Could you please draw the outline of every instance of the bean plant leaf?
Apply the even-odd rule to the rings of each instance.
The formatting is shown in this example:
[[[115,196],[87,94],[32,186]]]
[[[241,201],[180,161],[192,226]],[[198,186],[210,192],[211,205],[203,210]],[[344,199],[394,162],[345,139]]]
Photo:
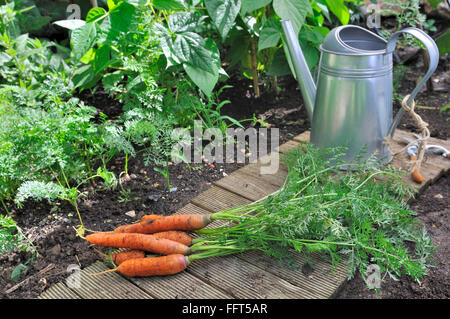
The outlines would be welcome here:
[[[89,83],[94,80],[94,72],[92,67],[89,63],[89,65],[85,65],[81,67],[74,72],[73,83],[75,88],[81,87],[85,88],[88,84]]]
[[[326,2],[328,6],[332,13],[334,13],[339,20],[344,25],[348,24],[350,18],[350,14],[348,9],[345,5],[343,0],[326,0]]]
[[[281,36],[281,26],[279,21],[278,21],[273,17],[271,17],[271,18],[267,20],[262,29],[260,33],[260,35],[258,43],[258,51],[260,51],[266,48],[274,47],[277,46],[280,40]]]
[[[94,23],[88,23],[83,26],[72,31],[71,36],[72,51],[76,60],[79,60],[95,43],[97,33],[96,31],[96,27]]]
[[[236,18],[239,13],[241,5],[241,0],[205,0],[204,2],[208,12],[214,24],[221,35],[224,40],[230,30],[233,26]]]
[[[86,16],[86,23],[93,22],[101,17],[106,15],[106,10],[103,8],[99,7],[95,7],[90,10],[89,11]]]
[[[241,15],[245,15],[246,13],[251,12],[260,8],[264,7],[268,5],[273,1],[271,0],[241,0],[241,9],[240,11]]]
[[[312,13],[312,9],[309,0],[273,0],[273,7],[275,11],[280,18],[284,20],[290,20],[292,24],[294,31],[298,34],[304,23],[307,13]]]
[[[211,54],[211,58],[213,62],[218,69],[218,73],[223,75],[228,76],[228,75],[221,65],[220,52],[218,47],[214,40],[210,39],[212,38],[207,38],[205,41],[205,47]]]
[[[214,73],[216,68],[214,66],[211,56],[211,52],[204,48],[205,42],[203,38],[197,34],[192,32],[183,32],[185,33],[178,34],[176,38],[173,43],[173,48],[178,59],[182,62],[184,62],[210,73]]]
[[[429,4],[431,5],[433,9],[436,9],[439,4],[440,3],[446,0],[428,0]]]
[[[274,54],[271,64],[267,72],[267,75],[274,76],[282,76],[287,75],[291,73],[288,62],[287,62],[285,53],[283,48],[278,48]]]
[[[111,9],[109,13],[110,23],[110,28],[108,36],[108,39],[118,38],[117,37],[120,33],[124,33],[128,31],[130,26],[132,23],[134,14],[136,10],[134,6],[125,2],[123,2]]]
[[[316,28],[310,29],[307,28],[303,29],[299,36],[299,39],[313,43],[311,44],[313,45],[317,45],[322,43],[324,38],[324,36],[322,32],[326,32],[321,29]]]
[[[101,45],[95,53],[93,68],[94,72],[97,73],[101,72],[107,68],[111,61],[110,52],[111,54],[111,48],[107,45]]]
[[[173,46],[173,42],[171,34],[168,29],[166,29],[163,25],[156,23],[154,25],[154,29],[155,33],[159,35],[160,39],[159,43],[162,49],[167,62],[166,68],[169,68],[170,66],[177,65],[181,63],[179,59],[177,58],[175,50]]]
[[[327,5],[326,0],[316,0],[314,3],[320,11],[320,12],[328,21],[328,22],[332,23],[332,20],[330,14],[329,9]]]
[[[190,32],[194,31],[198,24],[199,20],[198,16],[196,16],[192,13],[186,12],[180,12],[170,15],[168,21],[169,28],[173,33]]]
[[[102,81],[103,86],[108,90],[112,90],[115,87],[123,80],[124,76],[123,72],[124,71],[120,70],[118,71],[117,71],[110,73],[104,75]]]
[[[186,72],[193,82],[202,90],[205,95],[210,96],[219,78],[219,74],[217,68],[211,73],[204,70],[195,66],[185,63],[183,66]]]
[[[439,52],[441,55],[445,55],[446,53],[450,52],[450,28],[448,28],[445,32],[438,37],[436,39],[436,43],[438,47],[439,51]]]
[[[161,10],[181,10],[186,8],[186,2],[183,0],[153,0],[153,5],[156,9]]]
[[[52,23],[54,24],[64,28],[71,30],[74,30],[83,26],[86,24],[86,21],[78,19],[72,19],[68,20],[59,20]]]

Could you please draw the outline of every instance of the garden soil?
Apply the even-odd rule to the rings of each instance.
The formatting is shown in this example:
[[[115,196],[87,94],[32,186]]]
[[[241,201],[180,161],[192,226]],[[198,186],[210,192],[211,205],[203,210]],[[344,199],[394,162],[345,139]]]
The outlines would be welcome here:
[[[65,279],[70,274],[66,271],[69,265],[76,264],[83,268],[102,258],[101,254],[75,235],[74,227],[80,224],[72,206],[64,202],[53,204],[28,202],[21,210],[8,202],[9,209],[18,225],[33,243],[39,255],[33,258],[28,252],[10,252],[0,257],[0,296],[4,299],[24,299],[35,298],[52,285]],[[129,160],[129,177],[121,183],[122,187],[114,191],[103,190],[96,184],[86,186],[87,195],[80,200],[79,205],[85,229],[97,231],[110,231],[120,225],[136,221],[143,215],[149,213],[169,215],[186,205],[193,198],[210,187],[214,182],[244,165],[211,163],[193,164],[190,170],[185,164],[169,165],[170,183],[176,190],[169,193],[164,177],[151,166],[145,166],[142,158],[137,157]],[[379,294],[367,289],[361,275],[356,273],[355,278],[346,282],[336,294],[335,298],[450,298],[450,289],[448,284],[449,272],[449,241],[450,185],[448,176],[443,176],[409,204],[417,214],[416,219],[426,227],[433,241],[438,247],[434,255],[435,266],[419,284],[407,278],[401,278],[397,281],[387,278],[382,282]],[[252,95],[251,81],[234,77],[231,82],[232,88],[226,89],[220,98],[232,101],[223,108],[223,113],[239,120],[254,117],[264,118],[266,125],[280,128],[280,144],[309,129],[310,123],[307,117],[297,85],[291,77],[279,78],[278,94],[268,92],[257,98]],[[429,125],[432,136],[443,139],[449,138],[447,115],[439,112],[439,108],[450,103],[449,59],[441,61],[434,78],[436,91],[432,92],[422,91],[417,98],[417,111]],[[111,117],[119,115],[122,107],[100,90],[91,95],[85,93],[81,95],[86,104],[94,106]],[[399,91],[402,95],[410,93],[418,78],[425,72],[420,56],[409,64]],[[124,166],[124,158],[118,157],[108,167],[119,176]],[[25,265],[27,270],[16,282],[11,280],[11,273],[20,264]],[[414,123],[406,116],[400,125],[401,129],[416,130]],[[399,107],[399,103],[395,102],[395,112]]]

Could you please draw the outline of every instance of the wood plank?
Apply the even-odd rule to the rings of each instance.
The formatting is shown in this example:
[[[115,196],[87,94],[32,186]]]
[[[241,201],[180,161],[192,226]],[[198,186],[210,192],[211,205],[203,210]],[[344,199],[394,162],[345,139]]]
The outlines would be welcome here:
[[[425,180],[422,184],[415,183],[412,179],[410,171],[411,163],[408,155],[404,151],[394,156],[391,165],[398,168],[399,168],[407,172],[407,176],[402,176],[403,181],[408,185],[414,188],[420,192],[450,170],[450,160],[439,155],[429,154],[425,156],[420,168],[420,172]],[[403,138],[415,139],[412,133],[400,130],[396,130],[392,145],[392,151],[395,152],[401,151],[407,144],[400,139]],[[431,144],[440,145],[446,148],[450,146],[449,140],[446,141],[433,138],[429,138],[426,144]]]
[[[258,200],[265,196],[274,192],[280,188],[275,186],[268,182],[262,180],[257,177],[250,175],[248,175],[239,170],[238,170],[227,176],[217,181],[214,184],[223,188],[229,191],[239,195],[249,200],[254,201]]]
[[[187,271],[193,273],[197,276],[201,276],[205,281],[224,290],[235,298],[244,299],[268,299],[288,299],[311,298],[318,298],[318,295],[302,288],[294,285],[280,278],[233,255],[228,256],[214,257],[193,262],[189,267]]]
[[[80,272],[81,280],[80,288],[71,288],[73,291],[84,299],[152,299],[154,298],[118,273],[107,273],[96,276],[91,276],[88,274],[93,274],[101,272],[108,269],[102,262],[98,261],[87,267]]]
[[[445,140],[439,139],[432,137],[430,137],[427,142],[427,144],[431,144],[440,145],[447,149],[450,149],[450,139]],[[410,132],[402,130],[397,129],[395,132],[394,137],[394,139],[398,139],[402,137],[411,139],[415,139],[415,138],[412,132]]]
[[[326,299],[331,298],[336,291],[345,281],[349,273],[348,267],[343,263],[339,263],[334,269],[331,263],[320,258],[316,254],[306,258],[301,254],[294,252],[294,258],[293,262],[296,268],[280,265],[278,261],[258,251],[251,251],[239,255],[239,257],[289,282],[294,285],[302,288],[318,298]],[[310,272],[303,273],[302,268],[307,264],[312,264],[313,268]]]
[[[81,299],[81,297],[74,292],[75,291],[69,289],[63,282],[59,282],[49,288],[39,296],[38,297],[37,299]]]
[[[167,276],[160,276],[141,278],[130,278],[131,281],[149,294],[158,299],[231,299],[232,296],[206,283],[202,280],[191,274],[186,271],[184,271],[175,275]]]
[[[259,179],[275,186],[280,187],[284,182],[287,175],[288,170],[286,165],[279,159],[279,163],[278,168],[274,173],[270,174],[262,174],[265,172],[260,169],[264,166],[267,167],[266,163],[268,163],[269,155],[266,155],[261,158],[255,163],[249,164],[237,170],[241,173],[255,177]]]
[[[310,139],[310,131],[306,131],[294,137],[293,140],[294,140],[300,143],[309,143]]]
[[[291,150],[300,146],[301,145],[300,142],[299,142],[295,140],[290,140],[276,148],[280,153],[285,153]]]
[[[252,201],[238,195],[216,186],[213,187],[198,195],[198,196],[191,200],[191,203],[204,209],[214,212],[235,207],[238,206],[251,203]]]

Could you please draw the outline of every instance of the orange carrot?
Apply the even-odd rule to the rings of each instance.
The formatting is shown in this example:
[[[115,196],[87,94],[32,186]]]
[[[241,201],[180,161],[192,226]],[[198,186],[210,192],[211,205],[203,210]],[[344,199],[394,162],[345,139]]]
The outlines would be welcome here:
[[[115,229],[114,232],[121,233],[143,233],[147,234],[165,231],[174,230],[195,230],[203,228],[211,222],[211,215],[193,214],[185,214],[183,215],[177,215],[165,216],[157,219],[145,221],[138,223],[120,226]]]
[[[163,217],[162,215],[150,214],[142,216],[141,221],[141,222],[144,221],[153,220]]]
[[[424,179],[422,175],[421,175],[419,170],[417,169],[415,169],[412,174],[413,179],[415,182],[420,184],[424,182]]]
[[[145,253],[144,251],[136,250],[125,250],[127,251],[123,251],[116,253],[111,254],[111,258],[114,264],[119,265],[125,261],[126,260],[136,258],[143,258],[145,257]]]
[[[189,247],[192,243],[192,239],[187,233],[180,231],[167,231],[163,232],[154,233],[151,235],[161,238],[163,238],[178,242],[183,244]]]
[[[118,271],[122,274],[131,277],[143,277],[161,275],[169,275],[178,273],[186,269],[190,262],[188,257],[180,254],[172,254],[172,255],[157,257],[152,257],[129,259],[120,264],[117,268],[109,270],[96,274],[96,275],[108,272]]]
[[[412,177],[415,182],[420,184],[424,182],[424,179],[419,170],[416,167],[412,173]],[[415,155],[413,155],[410,157],[411,161],[415,161],[417,158],[417,156]]]
[[[86,240],[92,244],[99,246],[122,248],[147,251],[165,255],[174,254],[188,254],[191,252],[189,247],[178,242],[163,238],[159,238],[155,236],[146,234],[132,233],[99,232],[86,236]]]

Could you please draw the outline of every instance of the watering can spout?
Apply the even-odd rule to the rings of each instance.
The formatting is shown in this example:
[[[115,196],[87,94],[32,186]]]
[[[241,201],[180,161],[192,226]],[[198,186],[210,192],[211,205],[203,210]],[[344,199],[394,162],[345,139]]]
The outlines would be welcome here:
[[[281,23],[285,37],[287,49],[291,63],[295,73],[295,76],[299,84],[308,116],[311,122],[312,121],[316,94],[316,87],[301,49],[298,39],[297,34],[295,33],[291,23],[289,20],[281,20]]]

